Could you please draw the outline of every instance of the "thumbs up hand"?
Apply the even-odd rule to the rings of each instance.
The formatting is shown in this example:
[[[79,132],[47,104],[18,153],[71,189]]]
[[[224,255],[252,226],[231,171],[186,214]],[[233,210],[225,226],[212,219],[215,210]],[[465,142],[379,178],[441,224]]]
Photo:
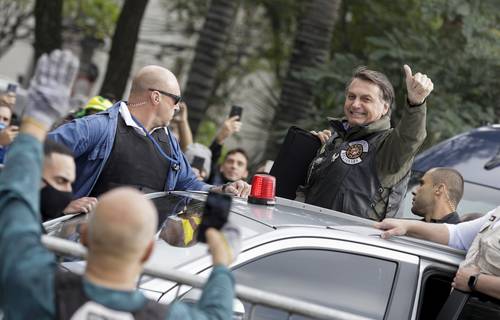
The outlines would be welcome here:
[[[412,76],[412,71],[410,67],[405,64],[404,67],[406,81],[408,100],[411,105],[419,105],[423,103],[432,90],[433,90],[434,86],[430,78],[426,75],[419,72]]]

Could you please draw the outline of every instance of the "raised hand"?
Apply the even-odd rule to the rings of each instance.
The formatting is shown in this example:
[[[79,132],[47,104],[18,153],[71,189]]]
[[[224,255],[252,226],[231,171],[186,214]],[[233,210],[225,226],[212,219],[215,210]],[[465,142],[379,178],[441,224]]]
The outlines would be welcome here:
[[[434,87],[432,82],[430,78],[428,78],[426,74],[422,74],[419,72],[412,76],[412,71],[410,67],[405,64],[404,66],[406,86],[407,86],[407,92],[409,103],[412,105],[419,105],[423,103]]]
[[[12,143],[13,141],[16,137],[20,129],[16,126],[8,126],[8,127],[1,131],[0,132],[0,146],[6,146]]]
[[[55,50],[49,55],[45,54],[38,60],[34,75],[31,81],[28,93],[28,105],[26,111],[25,117],[48,129],[55,121],[64,116],[70,111],[69,99],[73,82],[78,71],[79,61],[72,53],[68,51]]]
[[[242,123],[239,119],[239,116],[234,116],[230,118],[229,118],[224,121],[222,126],[219,132],[216,137],[216,139],[219,144],[223,144],[224,141],[235,133],[240,131]]]

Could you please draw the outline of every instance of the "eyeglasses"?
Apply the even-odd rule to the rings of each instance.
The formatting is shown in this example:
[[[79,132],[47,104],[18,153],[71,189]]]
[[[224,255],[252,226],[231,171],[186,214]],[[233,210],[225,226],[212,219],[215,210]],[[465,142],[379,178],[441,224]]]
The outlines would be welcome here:
[[[174,100],[174,104],[176,105],[180,102],[182,101],[182,97],[177,95],[173,94],[163,91],[157,89],[149,88],[148,90],[152,91],[156,91],[160,93],[162,95],[167,96],[173,99]]]

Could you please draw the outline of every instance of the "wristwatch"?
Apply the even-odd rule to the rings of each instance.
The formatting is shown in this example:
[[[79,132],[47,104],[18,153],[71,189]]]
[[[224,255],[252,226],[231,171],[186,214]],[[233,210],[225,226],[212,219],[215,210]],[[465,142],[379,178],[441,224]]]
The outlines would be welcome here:
[[[468,280],[468,286],[470,289],[470,290],[474,292],[479,278],[480,273],[476,273],[478,274],[471,275]]]

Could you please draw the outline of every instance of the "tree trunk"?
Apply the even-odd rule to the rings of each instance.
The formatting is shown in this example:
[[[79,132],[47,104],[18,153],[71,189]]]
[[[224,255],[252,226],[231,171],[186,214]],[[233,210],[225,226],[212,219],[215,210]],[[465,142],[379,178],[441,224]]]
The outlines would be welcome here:
[[[62,46],[62,18],[63,0],[37,0],[35,6],[35,38],[34,43],[35,57],[35,61],[44,53],[48,53],[56,49],[60,49]]]
[[[111,94],[119,99],[123,96],[132,66],[141,23],[148,1],[149,0],[126,0],[123,5],[115,30],[112,41],[107,68],[103,83],[100,92],[101,95],[106,94]]]
[[[184,91],[184,98],[189,108],[189,122],[194,136],[195,135],[208,107],[209,99],[212,93],[216,78],[218,62],[224,52],[224,48],[230,32],[231,27],[235,18],[239,1],[231,0],[212,0],[209,7],[205,22],[201,31],[196,45],[194,58],[188,75],[186,87]]]
[[[340,8],[341,0],[312,0],[308,4],[305,12],[299,22],[291,58],[286,78],[284,80],[277,111],[272,122],[274,126],[271,132],[267,143],[266,152],[266,159],[274,159],[280,147],[287,129],[301,120],[310,116],[313,110],[312,105],[313,100],[312,89],[312,83],[304,79],[300,79],[298,74],[307,69],[324,63],[328,56],[330,48],[334,25]]]

